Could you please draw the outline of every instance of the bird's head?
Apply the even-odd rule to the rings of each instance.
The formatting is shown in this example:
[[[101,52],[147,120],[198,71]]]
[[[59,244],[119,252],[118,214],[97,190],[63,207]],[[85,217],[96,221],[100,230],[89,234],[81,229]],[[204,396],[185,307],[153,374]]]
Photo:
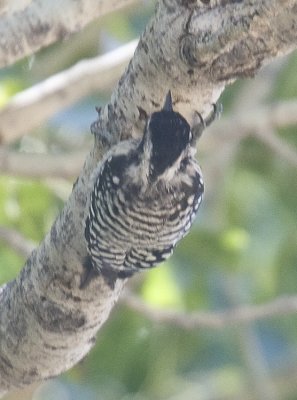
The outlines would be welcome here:
[[[189,124],[182,115],[177,112],[173,111],[171,93],[169,90],[163,108],[159,111],[152,114],[148,119],[141,145],[146,157],[145,157],[149,164],[149,175],[152,180],[156,179],[168,170],[176,170],[187,151],[191,142],[191,132]]]

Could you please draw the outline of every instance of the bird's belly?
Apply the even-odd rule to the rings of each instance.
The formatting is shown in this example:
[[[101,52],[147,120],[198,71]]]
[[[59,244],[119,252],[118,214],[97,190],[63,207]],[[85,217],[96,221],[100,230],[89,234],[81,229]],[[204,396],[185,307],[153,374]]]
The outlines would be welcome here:
[[[114,244],[119,246],[124,249],[128,247],[140,247],[161,248],[165,246],[175,245],[184,235],[189,229],[196,213],[193,207],[188,207],[185,209],[178,209],[177,204],[170,202],[161,206],[155,205],[149,208],[147,204],[144,206],[141,202],[127,208],[114,226],[110,233],[111,239],[114,238]]]

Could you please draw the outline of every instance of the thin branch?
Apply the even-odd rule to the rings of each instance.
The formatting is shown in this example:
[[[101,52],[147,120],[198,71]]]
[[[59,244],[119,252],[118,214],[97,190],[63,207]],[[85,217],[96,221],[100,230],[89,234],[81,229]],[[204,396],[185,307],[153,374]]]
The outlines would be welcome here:
[[[49,3],[48,0],[33,0],[21,11],[9,13],[9,6],[3,9],[7,11],[2,14],[0,18],[0,67],[8,65],[26,56],[33,54],[41,48],[47,46],[56,41],[61,40],[85,27],[88,23],[97,18],[111,12],[129,5],[135,4],[137,0],[118,0],[114,1],[108,0],[78,0],[74,1],[62,0],[53,0]]]
[[[4,144],[15,140],[24,134],[29,132],[55,113],[72,104],[83,97],[96,91],[101,91],[109,89],[123,72],[125,67],[132,56],[135,50],[138,40],[134,40],[127,44],[102,56],[87,60],[81,61],[74,66],[57,74],[34,86],[14,96],[5,107],[0,110],[0,143]]]
[[[253,135],[261,140],[273,150],[276,154],[284,159],[294,167],[297,165],[297,151],[285,141],[274,133],[275,129],[297,125],[297,100],[283,101],[271,105],[263,106],[259,106],[256,108],[250,108],[234,115],[226,117],[221,119],[219,124],[215,124],[209,128],[207,138],[199,145],[211,152],[214,148],[218,149],[218,142],[224,143],[239,140],[249,135]]]
[[[266,144],[274,153],[280,157],[285,160],[294,167],[297,168],[297,149],[295,150],[292,145],[290,146],[286,141],[281,138],[271,129],[267,130],[258,130],[254,132],[254,135]]]
[[[5,243],[23,257],[27,258],[36,246],[36,245],[37,244],[32,241],[27,239],[21,234],[17,231],[13,229],[2,226],[0,226],[0,241],[4,242]]]
[[[297,296],[285,297],[281,297],[275,300],[265,304],[252,306],[242,306],[221,312],[198,312],[188,313],[156,309],[142,301],[139,297],[125,291],[121,301],[130,308],[140,313],[150,320],[160,323],[168,323],[182,328],[187,330],[200,328],[221,329],[236,325],[267,318],[280,317],[287,315],[293,314],[297,312]]]
[[[229,138],[234,139],[239,138],[248,134],[253,134],[254,131],[260,131],[269,128],[281,128],[287,126],[297,125],[297,100],[291,100],[289,101],[282,101],[269,105],[259,106],[256,108],[252,108],[246,109],[239,113],[237,112],[233,115],[221,119],[219,124],[214,125],[209,128],[208,131],[217,136],[221,131],[220,135],[224,141]]]
[[[65,154],[37,154],[19,153],[2,150],[0,153],[0,165],[1,173],[16,176],[33,178],[56,177],[68,179],[73,179],[73,177],[77,176],[82,167],[87,152],[80,152]]]

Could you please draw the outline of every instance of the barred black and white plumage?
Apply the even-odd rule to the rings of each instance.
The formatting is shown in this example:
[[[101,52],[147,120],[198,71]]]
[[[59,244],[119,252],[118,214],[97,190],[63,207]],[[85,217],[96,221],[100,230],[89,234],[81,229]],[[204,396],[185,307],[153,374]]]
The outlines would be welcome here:
[[[148,119],[142,140],[131,140],[121,143],[111,150],[104,160],[95,181],[90,203],[89,215],[86,221],[85,235],[93,267],[104,275],[122,278],[130,276],[135,272],[152,267],[168,258],[179,241],[189,230],[201,202],[204,188],[201,171],[195,158],[195,150],[196,141],[186,120],[178,113],[173,111],[170,91],[162,110],[151,115]],[[195,136],[203,130],[205,122],[201,118]]]

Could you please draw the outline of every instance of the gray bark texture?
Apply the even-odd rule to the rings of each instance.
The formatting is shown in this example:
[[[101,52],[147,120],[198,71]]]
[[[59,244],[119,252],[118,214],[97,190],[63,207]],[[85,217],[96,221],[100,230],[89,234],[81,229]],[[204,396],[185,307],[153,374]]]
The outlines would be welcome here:
[[[116,301],[125,282],[119,280],[111,286],[99,276],[91,281],[87,288],[79,288],[84,274],[83,262],[88,254],[84,237],[84,226],[94,174],[100,164],[101,158],[111,145],[121,145],[120,140],[141,136],[147,115],[160,107],[166,92],[171,88],[175,108],[191,121],[196,109],[206,116],[226,85],[238,78],[253,76],[261,66],[276,57],[291,52],[297,45],[297,0],[251,0],[247,1],[233,0],[200,1],[188,0],[161,0],[157,3],[156,12],[141,38],[133,58],[113,93],[110,102],[104,108],[91,129],[95,136],[95,144],[74,186],[71,196],[43,242],[32,253],[19,276],[13,281],[0,288],[0,390],[2,394],[14,388],[19,387],[57,375],[71,367],[86,355],[95,342],[96,335]]]

